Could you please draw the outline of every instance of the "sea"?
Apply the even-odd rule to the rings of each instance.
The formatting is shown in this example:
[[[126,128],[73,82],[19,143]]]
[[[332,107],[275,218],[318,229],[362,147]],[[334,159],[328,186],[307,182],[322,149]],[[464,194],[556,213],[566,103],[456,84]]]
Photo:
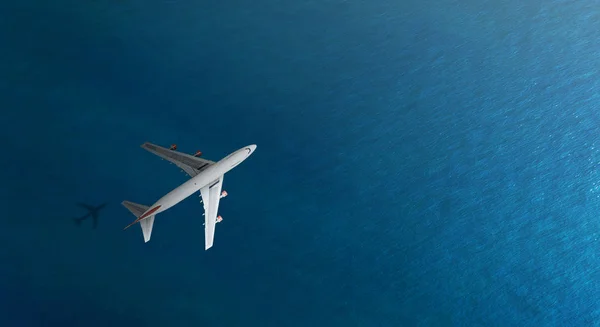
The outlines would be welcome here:
[[[54,0],[9,0],[0,3],[0,327],[126,326],[131,327],[243,326],[247,327],[600,326],[600,56],[600,8],[597,1],[349,0]],[[214,247],[204,252],[203,208],[197,193],[156,217],[151,241],[145,244],[139,227],[122,229],[136,218],[120,203],[125,200],[149,206],[189,178],[180,169],[139,147],[146,141],[187,153],[202,151],[205,159],[216,161],[249,144],[258,145],[253,155],[223,177],[228,197],[221,199]],[[102,205],[96,230],[89,218],[78,225],[72,220],[88,213],[78,204]]]

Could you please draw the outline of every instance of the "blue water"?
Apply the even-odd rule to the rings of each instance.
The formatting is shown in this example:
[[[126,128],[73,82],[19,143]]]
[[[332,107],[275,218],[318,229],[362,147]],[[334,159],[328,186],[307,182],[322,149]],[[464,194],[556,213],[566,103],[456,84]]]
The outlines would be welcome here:
[[[600,11],[595,1],[392,1],[388,0],[266,1],[21,0],[0,2],[0,181],[0,326],[600,326],[599,211],[600,207],[599,68]],[[207,159],[217,160],[244,145],[257,143],[257,152],[223,179],[230,196],[222,200],[214,248],[205,252],[200,204],[195,195],[157,218],[151,243],[144,244],[139,227],[121,231],[134,217],[119,204],[123,199],[149,205],[187,179],[184,174],[138,147],[145,141],[166,145],[177,143],[181,152],[203,151]],[[78,229],[71,220],[85,213],[75,203],[108,204],[95,231],[88,220]]]

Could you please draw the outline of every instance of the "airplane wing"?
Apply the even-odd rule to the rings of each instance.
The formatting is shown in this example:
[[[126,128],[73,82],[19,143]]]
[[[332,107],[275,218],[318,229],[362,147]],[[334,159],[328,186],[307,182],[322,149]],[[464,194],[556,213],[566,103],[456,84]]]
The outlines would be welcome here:
[[[202,188],[200,190],[205,213],[205,250],[207,250],[213,246],[214,236],[217,216],[219,203],[220,201],[222,185],[224,176],[222,175],[217,180]]]
[[[191,155],[176,151],[165,148],[157,145],[147,142],[141,145],[141,147],[150,152],[160,157],[173,163],[179,167],[187,173],[191,177],[193,177],[214,163],[213,161],[202,159]]]

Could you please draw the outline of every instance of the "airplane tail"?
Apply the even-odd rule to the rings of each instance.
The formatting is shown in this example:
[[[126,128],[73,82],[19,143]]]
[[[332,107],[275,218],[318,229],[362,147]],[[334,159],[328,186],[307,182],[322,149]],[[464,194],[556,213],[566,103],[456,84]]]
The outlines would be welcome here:
[[[125,228],[126,229],[139,221],[143,234],[144,238],[144,242],[148,242],[151,236],[155,215],[151,215],[141,220],[136,220]],[[124,206],[138,219],[143,213],[147,211],[149,207],[144,205],[138,204],[128,201],[123,201],[122,204]]]

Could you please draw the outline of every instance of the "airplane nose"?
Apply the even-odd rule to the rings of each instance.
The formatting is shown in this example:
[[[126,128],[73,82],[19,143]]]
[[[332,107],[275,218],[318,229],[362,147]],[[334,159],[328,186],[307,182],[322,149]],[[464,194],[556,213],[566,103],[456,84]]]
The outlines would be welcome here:
[[[247,152],[246,156],[247,155],[248,156],[252,153],[253,153],[256,148],[256,145],[254,144],[250,145],[249,145],[244,148]]]

